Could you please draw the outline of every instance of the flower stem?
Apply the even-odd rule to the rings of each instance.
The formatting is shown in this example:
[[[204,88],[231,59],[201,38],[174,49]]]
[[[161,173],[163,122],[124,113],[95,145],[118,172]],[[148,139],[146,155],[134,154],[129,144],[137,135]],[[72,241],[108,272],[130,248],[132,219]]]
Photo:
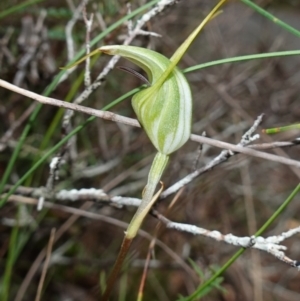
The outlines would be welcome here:
[[[155,189],[161,178],[163,172],[168,162],[169,156],[158,152],[154,159],[149,173],[148,180],[147,184],[144,190],[141,204],[138,209],[131,221],[128,227],[123,240],[122,245],[112,271],[109,277],[107,282],[107,286],[103,295],[101,301],[107,301],[110,295],[128,252],[132,241],[140,228],[143,221],[146,216],[154,203],[159,196],[163,188],[163,186],[154,196]]]

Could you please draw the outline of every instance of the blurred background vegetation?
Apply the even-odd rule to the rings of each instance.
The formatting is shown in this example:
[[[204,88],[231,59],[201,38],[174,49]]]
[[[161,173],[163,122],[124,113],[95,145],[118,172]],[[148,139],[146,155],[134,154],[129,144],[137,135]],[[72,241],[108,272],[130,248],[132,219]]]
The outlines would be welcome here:
[[[71,214],[62,210],[43,210],[41,214],[33,207],[10,202],[0,209],[0,278],[4,280],[7,261],[12,261],[8,300],[34,300],[41,273],[39,265],[27,286],[28,272],[48,243],[51,229],[64,227],[64,233],[54,246],[41,300],[98,300],[108,273],[113,264],[123,238],[124,225],[117,221],[129,222],[136,208],[119,209],[102,204],[90,205],[91,217],[81,217],[68,223]],[[187,74],[194,96],[193,133],[201,135],[204,130],[209,137],[236,144],[260,113],[265,113],[263,128],[295,123],[300,121],[300,57],[294,56],[220,65]],[[299,171],[273,162],[238,155],[192,182],[183,191],[175,205],[166,213],[171,197],[157,205],[157,209],[170,219],[241,236],[252,235],[277,208],[299,182]],[[22,0],[0,1],[0,78],[37,93],[43,93],[59,71],[68,62],[65,30],[79,1],[39,0],[20,8]],[[55,190],[89,188],[102,189],[110,195],[140,197],[155,150],[142,130],[123,125],[97,119],[79,132],[59,175]],[[275,51],[300,49],[300,40],[238,1],[231,1],[224,8],[224,12],[208,25],[196,40],[180,64],[182,68],[226,57]],[[206,278],[236,251],[233,247],[204,238],[168,230],[162,227],[156,236],[163,244],[155,248],[155,258],[151,261],[143,300],[176,300],[178,295],[190,295],[202,281],[189,263],[188,258],[192,259]],[[202,300],[300,300],[299,272],[270,256],[256,251],[247,251],[223,275],[222,290],[212,288]],[[140,36],[134,40],[133,45],[149,47],[170,57],[179,45],[207,14],[214,3],[207,0],[180,1],[147,23],[147,29],[161,34],[162,38]],[[26,138],[6,184],[14,184],[48,150],[61,140],[62,109],[43,105]],[[0,88],[0,138],[20,120],[20,124],[0,146],[0,176],[3,176],[35,104],[29,99]],[[129,259],[117,285],[112,300],[135,300],[150,240],[140,235],[134,242]],[[140,80],[115,68],[106,78],[104,84],[85,101],[84,105],[100,109],[125,93],[141,84]],[[90,0],[86,8],[88,14],[95,13],[91,39],[127,14],[126,1],[108,0]],[[185,146],[173,155],[163,179],[166,188],[194,170],[199,146],[190,140]],[[300,31],[300,1],[261,0],[255,2]],[[71,102],[84,88],[83,79],[84,65],[81,65],[51,93],[51,97]],[[299,224],[299,195],[266,235],[275,235]],[[45,186],[49,175],[50,158],[25,180],[24,186],[36,188]],[[81,17],[72,32],[76,53],[84,47],[86,32],[85,25]],[[127,32],[127,26],[120,26],[105,37],[101,44],[121,44]],[[208,163],[220,150],[204,145],[198,166]],[[289,248],[288,255],[296,260],[300,258],[300,241],[295,237],[286,242]],[[111,109],[116,113],[135,118],[129,99]],[[263,135],[259,141],[290,140],[298,136],[297,130],[269,137]],[[95,79],[109,58],[104,56],[92,61],[91,77]],[[299,160],[299,147],[273,151]],[[142,227],[153,236],[157,220],[150,215]],[[72,122],[74,127],[85,121],[88,116],[77,113]],[[132,11],[148,2],[141,0],[132,0]],[[92,177],[83,172],[91,167],[98,168]],[[23,225],[13,223],[18,216],[26,217]],[[182,261],[166,252],[167,247],[184,260]],[[78,209],[82,203],[64,204]],[[104,221],[103,217],[111,216],[115,222]],[[20,295],[20,288],[26,287],[25,291]],[[126,61],[120,61],[118,65],[126,65]]]

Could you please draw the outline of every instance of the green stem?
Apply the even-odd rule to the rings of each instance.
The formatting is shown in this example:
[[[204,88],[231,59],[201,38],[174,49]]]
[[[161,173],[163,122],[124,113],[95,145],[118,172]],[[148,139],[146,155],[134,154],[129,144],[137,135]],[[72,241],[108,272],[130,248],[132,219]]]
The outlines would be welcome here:
[[[288,24],[280,20],[276,17],[265,10],[251,1],[249,0],[239,0],[250,7],[268,19],[282,27],[284,29],[297,36],[298,37],[300,37],[300,31],[297,30]]]
[[[295,124],[281,127],[277,127],[268,129],[264,129],[263,132],[267,134],[274,134],[285,131],[296,129],[300,129],[300,122],[299,124]]]
[[[132,242],[137,233],[140,228],[142,223],[155,201],[159,197],[160,191],[154,196],[155,189],[160,180],[164,170],[168,162],[169,156],[158,152],[155,157],[152,164],[148,177],[148,181],[143,194],[142,202],[130,223],[125,234],[125,236],[115,264],[107,282],[107,286],[103,295],[101,301],[107,301],[113,289],[115,283]]]
[[[256,233],[255,236],[259,236],[263,234],[266,230],[282,213],[287,207],[294,198],[300,191],[300,182],[284,202],[273,214],[265,223]]]
[[[143,195],[142,201],[139,207],[131,221],[129,225],[126,233],[126,237],[133,239],[136,235],[144,219],[148,213],[158,196],[154,196],[155,190],[159,182],[167,164],[170,156],[158,152],[155,157],[152,164],[148,177],[147,185],[144,190]]]
[[[25,8],[34,4],[36,4],[40,2],[42,2],[45,0],[28,0],[30,1],[26,1],[18,5],[15,5],[7,9],[0,12],[0,19],[1,19],[8,16],[9,15],[18,11],[25,9]]]
[[[189,67],[183,70],[184,73],[187,73],[210,67],[215,66],[222,64],[226,64],[231,63],[244,61],[262,59],[276,57],[293,56],[300,55],[300,51],[298,50],[291,50],[287,51],[283,51],[266,53],[254,54],[239,56],[221,59],[196,65],[191,67]]]
[[[12,229],[10,237],[8,252],[5,267],[4,275],[2,279],[2,290],[0,294],[0,296],[2,296],[1,300],[3,301],[7,301],[9,297],[9,291],[12,273],[12,267],[13,267],[16,250],[17,240],[18,242],[19,228],[18,222],[19,218],[19,214],[17,214],[16,219],[16,223]],[[19,209],[20,211],[20,206]]]

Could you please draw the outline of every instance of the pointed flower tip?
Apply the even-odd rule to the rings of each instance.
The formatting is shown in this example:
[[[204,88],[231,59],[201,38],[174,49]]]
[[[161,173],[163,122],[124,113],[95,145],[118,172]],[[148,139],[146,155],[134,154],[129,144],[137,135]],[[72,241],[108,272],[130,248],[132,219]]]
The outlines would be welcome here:
[[[100,53],[100,49],[98,49],[100,48],[96,49],[90,53],[86,55],[77,61],[72,64],[68,65],[64,67],[60,67],[60,69],[65,70],[70,69],[78,65],[87,59],[87,58],[92,56],[98,53],[99,51]]]

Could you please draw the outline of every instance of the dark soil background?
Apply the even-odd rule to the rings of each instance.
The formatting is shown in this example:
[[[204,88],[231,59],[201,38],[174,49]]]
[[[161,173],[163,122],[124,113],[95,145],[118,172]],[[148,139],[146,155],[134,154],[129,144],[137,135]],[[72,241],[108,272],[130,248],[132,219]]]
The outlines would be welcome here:
[[[107,276],[113,264],[123,238],[124,224],[118,225],[118,221],[129,222],[136,208],[119,209],[102,204],[90,206],[91,217],[79,217],[74,223],[65,224],[71,214],[62,210],[45,210],[42,217],[33,206],[18,205],[11,202],[0,209],[0,278],[4,272],[12,229],[9,224],[19,211],[26,217],[26,224],[20,228],[18,240],[28,239],[14,263],[9,300],[14,300],[29,270],[47,243],[52,228],[66,227],[65,233],[54,245],[52,258],[44,286],[43,301],[98,300]],[[204,130],[209,137],[236,144],[260,113],[265,115],[262,128],[292,124],[300,121],[300,57],[293,56],[220,65],[187,74],[194,95],[193,133],[201,135]],[[237,155],[224,164],[201,176],[185,187],[174,206],[167,212],[172,197],[158,204],[156,209],[174,221],[192,224],[211,230],[243,236],[252,235],[274,212],[299,182],[300,172],[290,167],[269,161]],[[109,195],[140,197],[155,151],[143,130],[97,119],[77,135],[75,160],[66,159],[55,189],[103,188]],[[62,66],[68,64],[64,28],[73,15],[68,1],[47,0],[0,19],[0,78],[41,94]],[[234,247],[202,237],[171,231],[162,226],[158,234],[154,230],[159,221],[150,215],[142,228],[159,239],[164,245],[156,246],[145,287],[144,300],[176,300],[179,294],[191,294],[201,281],[188,262],[190,257],[208,278],[212,271],[223,264],[238,250]],[[196,40],[180,63],[182,68],[226,57],[275,51],[300,49],[300,39],[289,33],[236,0],[224,6],[224,12],[209,24]],[[212,289],[202,300],[250,301],[296,300],[300,298],[299,272],[267,254],[248,250],[225,272],[222,286],[225,290]],[[206,15],[214,3],[201,0],[180,1],[149,22],[147,29],[161,34],[162,38],[138,37],[133,44],[154,49],[169,57]],[[40,146],[57,113],[57,108],[44,106],[26,140],[9,180],[12,185],[49,149],[61,140],[61,121],[55,129],[47,145]],[[140,235],[133,244],[126,266],[115,288],[113,300],[135,300],[150,240]],[[83,105],[100,109],[116,98],[141,84],[139,79],[115,69],[107,77],[105,82]],[[194,170],[199,146],[195,142],[190,141],[171,157],[170,163],[163,177],[166,188]],[[34,102],[0,88],[0,138],[16,122]],[[256,2],[279,18],[300,30],[300,1],[268,1]],[[87,13],[100,11],[106,24],[111,25],[127,13],[125,1],[89,1]],[[277,235],[299,224],[300,200],[298,195],[288,208],[265,235]],[[35,55],[24,68],[20,67],[29,47],[35,44],[32,28],[44,10],[46,14],[41,35],[44,47],[39,56]],[[0,176],[3,174],[28,118],[25,119],[0,150]],[[84,69],[81,65],[70,77],[56,88],[50,96],[64,101]],[[49,172],[48,161],[23,185],[30,187],[45,187]],[[34,300],[42,268],[38,267],[21,300]],[[81,20],[74,26],[73,35],[76,50],[80,51],[85,39],[85,23]],[[258,143],[292,139],[299,136],[299,129],[272,136],[262,135]],[[284,242],[288,247],[287,256],[300,260],[299,235]],[[219,153],[220,149],[204,146],[197,166],[202,166]],[[103,42],[111,44],[120,44],[127,29],[124,25],[111,33]],[[135,118],[128,99],[111,110],[116,113]],[[83,175],[83,171],[92,166],[106,166],[112,167],[91,177]],[[299,160],[299,147],[272,151]],[[109,59],[103,56],[98,59],[91,72],[94,79]],[[0,12],[23,1],[12,0],[0,2]],[[86,120],[88,116],[77,113],[72,122],[74,127]],[[92,39],[102,29],[95,18]],[[147,2],[133,0],[132,10]],[[183,261],[169,254],[167,247],[177,254]],[[79,208],[84,202],[63,205]],[[104,221],[103,217],[110,217],[115,223]],[[75,95],[85,88],[82,83]],[[128,64],[122,59],[117,65]]]

